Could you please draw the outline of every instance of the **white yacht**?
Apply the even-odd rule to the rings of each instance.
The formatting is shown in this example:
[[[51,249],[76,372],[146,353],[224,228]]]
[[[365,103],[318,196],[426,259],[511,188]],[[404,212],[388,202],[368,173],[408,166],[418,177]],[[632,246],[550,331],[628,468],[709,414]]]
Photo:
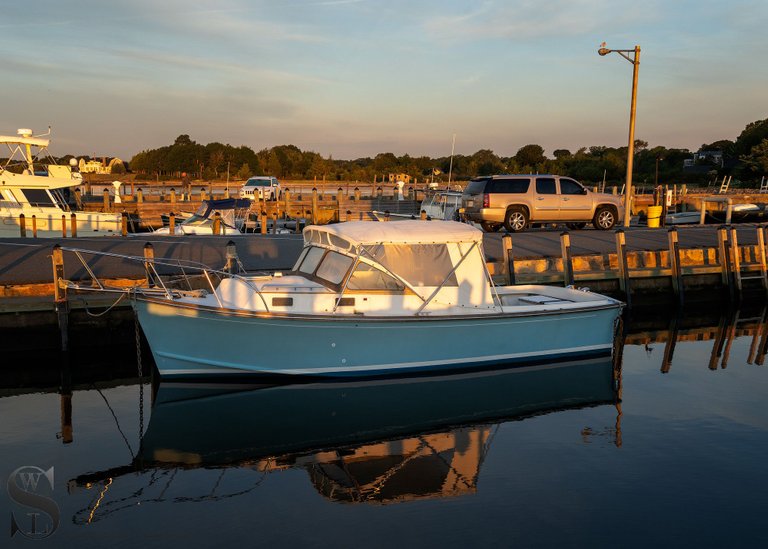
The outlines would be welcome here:
[[[71,204],[72,188],[82,184],[82,175],[67,165],[56,165],[48,152],[49,141],[47,134],[35,137],[30,129],[19,129],[16,136],[0,135],[0,146],[5,145],[8,150],[8,156],[0,165],[0,237],[18,237],[22,235],[22,219],[28,236],[35,234],[40,237],[61,237],[66,227],[68,237],[72,235],[72,215],[74,212],[77,236],[112,235],[121,233],[121,214],[76,211]]]

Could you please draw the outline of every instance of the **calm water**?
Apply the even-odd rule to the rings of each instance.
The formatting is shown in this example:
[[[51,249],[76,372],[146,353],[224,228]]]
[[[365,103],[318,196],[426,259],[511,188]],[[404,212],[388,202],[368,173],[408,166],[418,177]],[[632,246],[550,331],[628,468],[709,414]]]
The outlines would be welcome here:
[[[763,365],[767,332],[762,311],[742,311],[725,319],[686,313],[678,322],[652,317],[627,322],[620,370],[610,361],[587,361],[480,375],[367,384],[311,384],[292,387],[137,385],[131,330],[115,337],[112,350],[74,353],[68,375],[51,366],[56,354],[25,347],[26,364],[15,369],[5,364],[0,387],[0,478],[54,468],[53,491],[41,476],[36,494],[56,504],[45,514],[38,499],[28,508],[4,488],[0,497],[0,547],[30,544],[19,532],[10,539],[12,514],[21,530],[30,533],[33,512],[38,533],[53,526],[51,516],[59,514],[59,525],[39,546],[116,547],[206,547],[211,545],[352,547],[412,547],[518,546],[531,547],[766,546],[765,491],[768,484],[768,366]],[[70,433],[68,415],[67,385],[72,385]],[[109,368],[116,368],[122,380],[109,380]]]

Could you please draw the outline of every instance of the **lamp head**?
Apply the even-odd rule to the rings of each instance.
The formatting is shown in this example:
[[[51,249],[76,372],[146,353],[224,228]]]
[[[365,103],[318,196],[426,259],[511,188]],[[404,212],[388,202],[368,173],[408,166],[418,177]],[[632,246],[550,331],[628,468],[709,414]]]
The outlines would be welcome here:
[[[601,56],[604,56],[610,53],[611,53],[612,50],[608,49],[606,46],[606,42],[603,42],[598,50],[598,54]]]

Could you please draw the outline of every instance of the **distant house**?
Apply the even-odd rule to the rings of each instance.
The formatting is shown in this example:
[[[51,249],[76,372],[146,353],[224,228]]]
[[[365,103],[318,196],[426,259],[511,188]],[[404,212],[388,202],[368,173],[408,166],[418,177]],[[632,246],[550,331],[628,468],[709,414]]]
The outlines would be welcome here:
[[[101,160],[97,159],[90,159],[80,158],[78,164],[79,171],[82,173],[106,174],[117,173],[117,172],[124,173],[125,171],[125,166],[123,161],[117,157],[111,158],[103,157]],[[115,169],[119,164],[120,168]]]
[[[406,174],[401,173],[399,174],[389,174],[388,177],[389,182],[394,183],[398,181],[401,181],[407,184],[411,182],[411,176]]]
[[[706,173],[710,171],[715,167],[723,167],[724,162],[723,151],[719,149],[701,149],[693,154],[691,159],[685,159],[683,167],[686,173]]]

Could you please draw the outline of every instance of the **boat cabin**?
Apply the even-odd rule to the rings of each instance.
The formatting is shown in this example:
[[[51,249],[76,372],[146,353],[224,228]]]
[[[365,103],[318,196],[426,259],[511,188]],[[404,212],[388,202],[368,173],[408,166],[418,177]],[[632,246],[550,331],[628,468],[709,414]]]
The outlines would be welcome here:
[[[482,252],[482,232],[466,224],[443,221],[424,222],[407,220],[393,223],[351,222],[322,226],[309,226],[304,231],[304,248],[292,271],[268,277],[254,277],[245,282],[235,278],[223,280],[216,292],[224,305],[259,309],[262,301],[273,312],[304,313],[352,312],[385,315],[412,314],[453,314],[471,309],[475,312],[492,312],[495,308],[494,292]]]

